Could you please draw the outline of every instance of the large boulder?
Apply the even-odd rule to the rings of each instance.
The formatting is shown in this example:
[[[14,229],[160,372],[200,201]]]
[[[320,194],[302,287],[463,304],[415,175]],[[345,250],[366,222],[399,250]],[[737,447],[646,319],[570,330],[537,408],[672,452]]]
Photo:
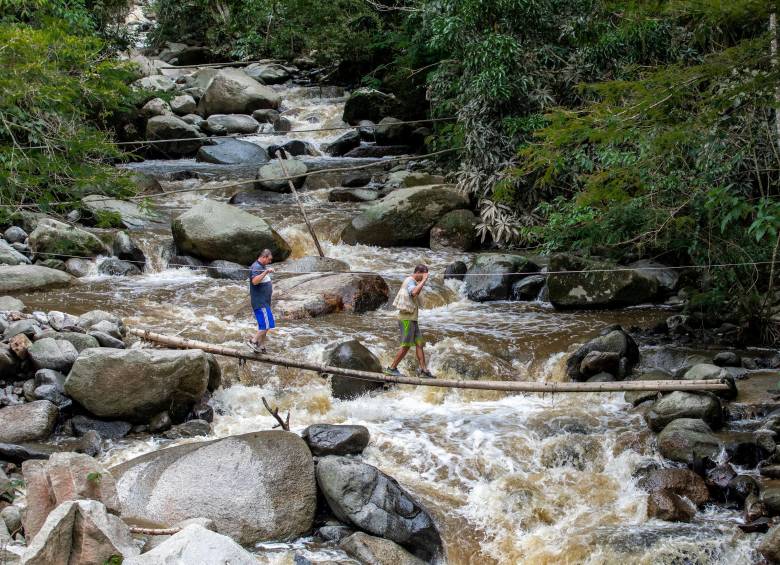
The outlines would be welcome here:
[[[15,266],[0,266],[0,292],[9,292],[13,293],[48,289],[69,286],[75,282],[77,278],[58,270],[36,265],[17,265]]]
[[[463,251],[470,251],[478,245],[478,238],[476,228],[480,221],[471,210],[461,209],[446,213],[432,228],[430,234],[430,246],[432,250],[442,250],[453,249]]]
[[[703,420],[713,428],[720,427],[723,420],[721,402],[715,395],[705,393],[701,394],[681,391],[675,391],[663,396],[654,403],[651,409],[645,416],[650,427],[654,432],[659,432],[667,426],[671,421],[681,418],[697,418]]]
[[[380,120],[375,129],[375,140],[378,145],[398,145],[407,144],[409,136],[411,132],[411,128],[401,120],[391,117],[385,117]]]
[[[200,148],[196,156],[197,161],[219,164],[260,164],[265,163],[269,160],[266,150],[256,144],[241,140],[235,139],[220,139],[214,141],[214,145],[205,145]]]
[[[301,161],[293,159],[285,160],[283,164],[277,160],[261,167],[258,171],[254,188],[258,190],[263,190],[281,193],[285,193],[290,192],[288,177],[293,177],[291,179],[296,189],[300,189],[306,181],[307,166]]]
[[[442,544],[440,536],[431,517],[418,501],[392,478],[372,466],[347,457],[328,456],[320,459],[316,468],[317,482],[331,509],[340,521],[351,524],[371,534],[397,542],[420,558],[431,559],[440,552]]]
[[[107,213],[118,214],[124,226],[131,229],[142,227],[152,221],[159,219],[159,215],[151,211],[147,208],[142,208],[137,204],[133,202],[109,198],[98,195],[90,195],[82,199],[82,202],[87,209],[94,214]]]
[[[340,136],[330,143],[323,147],[323,151],[330,156],[342,156],[360,145],[360,133],[354,130],[350,130]]]
[[[283,270],[288,273],[325,273],[350,272],[350,267],[346,262],[333,258],[314,256],[305,256],[289,262],[283,266]]]
[[[68,375],[65,386],[68,395],[96,416],[144,423],[160,412],[167,410],[172,414],[187,413],[190,407],[202,397],[208,385],[209,368],[206,356],[201,350],[178,351],[150,349],[138,350],[134,349],[128,350],[105,348],[83,350]]]
[[[280,96],[271,89],[259,83],[240,69],[225,68],[218,71],[209,82],[198,104],[198,113],[204,116],[210,116],[214,114],[252,114],[255,110],[270,108],[277,109],[280,103]]]
[[[649,496],[647,502],[647,514],[649,518],[655,518],[666,521],[677,522],[689,522],[694,516],[696,512],[695,506],[679,495],[669,490],[663,489],[652,492]]]
[[[295,434],[281,431],[262,431],[208,442],[189,443],[150,453],[111,469],[116,478],[123,518],[149,520],[164,524],[171,524],[187,519],[205,516],[213,520],[218,532],[229,536],[241,544],[250,545],[260,541],[294,539],[308,532],[312,526],[317,497],[313,461],[309,449],[301,438]]]
[[[651,369],[651,370],[629,376],[626,380],[631,381],[653,381],[674,380],[673,375],[661,369]],[[628,391],[624,393],[624,400],[636,406],[646,401],[655,399],[659,395],[659,391]]]
[[[230,538],[209,530],[198,524],[190,524],[149,551],[139,556],[132,557],[123,561],[123,565],[164,565],[183,564],[224,565],[257,565],[258,561],[255,556],[250,553]]]
[[[203,143],[204,134],[194,126],[173,115],[164,115],[150,118],[146,125],[146,136],[148,140],[171,140],[170,142],[154,144],[156,149],[164,154],[179,156],[194,154]]]
[[[273,299],[280,313],[289,319],[311,318],[338,312],[360,313],[375,310],[387,301],[389,296],[389,288],[383,278],[377,274],[357,273],[338,273],[336,274],[309,274],[287,278],[275,283]]]
[[[204,200],[173,220],[172,231],[177,248],[183,253],[207,260],[222,259],[246,265],[251,264],[263,248],[268,248],[273,252],[275,261],[282,261],[290,255],[290,247],[274,229],[263,219],[231,205],[211,200]]]
[[[528,274],[538,272],[539,267],[526,257],[519,255],[497,254],[481,254],[475,259],[474,263],[466,273],[464,288],[469,299],[480,302],[510,299],[513,286],[516,282]]]
[[[628,267],[635,269],[644,275],[657,281],[659,290],[666,295],[676,292],[680,276],[679,270],[676,270],[651,260],[641,260],[629,264]]]
[[[244,114],[215,114],[210,116],[200,127],[205,131],[213,135],[244,134],[255,133],[261,125],[251,116]]]
[[[639,481],[639,486],[648,492],[652,492],[665,489],[686,498],[699,507],[709,501],[710,497],[707,485],[699,475],[689,469],[677,468],[660,468],[651,470],[648,474]]]
[[[373,565],[425,565],[426,562],[416,557],[397,544],[389,540],[369,535],[362,532],[357,532],[339,541],[339,547],[360,562]]]
[[[197,104],[193,97],[187,94],[174,97],[170,103],[171,110],[176,114],[182,116],[192,114],[196,111]]]
[[[48,461],[38,460],[26,461],[21,465],[27,489],[27,502],[28,508],[24,516],[25,533],[31,538],[37,533],[52,510],[61,504],[68,501],[89,499],[99,501],[110,512],[117,515],[121,512],[114,477],[92,457],[88,455],[70,452],[53,453]]]
[[[283,65],[278,63],[253,63],[245,67],[244,71],[247,75],[261,83],[267,85],[280,84],[286,82],[291,76],[289,69]]]
[[[394,113],[398,106],[398,102],[395,96],[388,94],[369,88],[360,88],[351,93],[345,104],[343,114],[343,120],[351,125],[357,125],[362,120],[369,120],[373,122],[378,122],[384,117]]]
[[[32,402],[7,406],[0,409],[0,442],[7,443],[17,443],[48,439],[54,430],[59,412],[56,406],[48,400],[39,400]]]
[[[364,244],[384,246],[429,245],[429,236],[431,228],[446,214],[454,210],[468,207],[468,198],[451,186],[443,185],[435,185],[396,190],[379,202],[372,205],[352,220],[342,233],[341,238],[346,244]]]
[[[713,433],[711,428],[702,419],[680,418],[672,421],[661,431],[657,438],[659,451],[665,457],[674,461],[691,465],[705,458],[716,461],[723,445]]]
[[[638,269],[630,269],[609,263],[586,260],[572,255],[556,254],[550,258],[548,279],[549,301],[557,308],[617,308],[652,302],[658,294],[659,285],[656,279],[647,275],[645,271]]]
[[[43,254],[47,257],[56,256],[94,256],[107,252],[107,247],[98,237],[91,233],[59,221],[47,218],[40,221],[28,238],[28,243],[32,252]]]
[[[381,373],[382,367],[378,358],[361,343],[357,340],[348,340],[334,345],[325,350],[325,365],[370,372]],[[383,388],[383,382],[365,381],[332,375],[331,380],[332,395],[336,398],[346,400],[361,396],[369,392]]]
[[[56,340],[52,338],[37,339],[28,350],[28,354],[33,364],[36,369],[51,369],[64,372],[69,371],[79,354],[75,346],[66,340]]]
[[[358,425],[345,425],[315,424],[305,428],[301,435],[315,456],[339,455],[349,455],[360,454],[368,444],[370,437],[368,429],[364,426]]]
[[[568,359],[566,365],[566,373],[571,381],[585,381],[591,374],[583,374],[582,365],[587,355],[593,352],[614,353],[619,354],[618,371],[614,376],[624,379],[639,362],[639,349],[633,338],[621,328],[612,326],[605,329],[600,336],[589,341],[577,349]]]
[[[30,259],[12,247],[9,243],[2,239],[0,239],[0,265],[24,265],[31,264]]]
[[[780,563],[780,525],[776,525],[767,532],[761,541],[758,549],[762,556],[770,563]]]
[[[40,530],[31,541],[22,557],[22,562],[26,565],[42,565],[103,564],[117,562],[137,556],[139,552],[133,541],[129,527],[118,517],[109,514],[101,503],[94,500],[74,500],[59,505],[48,517]]]

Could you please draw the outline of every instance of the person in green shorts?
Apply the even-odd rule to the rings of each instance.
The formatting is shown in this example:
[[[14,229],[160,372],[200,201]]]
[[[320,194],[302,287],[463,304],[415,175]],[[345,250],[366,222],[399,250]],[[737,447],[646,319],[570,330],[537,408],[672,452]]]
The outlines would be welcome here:
[[[393,304],[399,310],[398,321],[400,332],[400,348],[391,366],[383,371],[386,375],[401,376],[397,367],[404,358],[412,346],[416,346],[416,354],[419,364],[418,375],[427,378],[434,378],[427,368],[424,350],[424,341],[418,323],[419,303],[418,298],[429,277],[429,271],[427,266],[421,264],[416,267],[413,274],[404,280]]]

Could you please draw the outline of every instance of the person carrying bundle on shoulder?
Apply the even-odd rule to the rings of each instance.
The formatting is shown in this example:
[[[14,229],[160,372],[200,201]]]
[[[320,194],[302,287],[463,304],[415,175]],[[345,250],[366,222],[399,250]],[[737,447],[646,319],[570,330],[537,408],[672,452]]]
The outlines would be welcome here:
[[[392,305],[399,310],[398,319],[401,339],[400,348],[391,366],[384,370],[385,375],[400,376],[400,372],[397,368],[412,346],[416,346],[416,354],[419,364],[417,372],[419,376],[427,378],[434,378],[427,368],[424,350],[424,339],[421,333],[418,322],[419,306],[419,296],[429,277],[429,270],[427,266],[421,264],[416,266],[412,275],[405,278]]]

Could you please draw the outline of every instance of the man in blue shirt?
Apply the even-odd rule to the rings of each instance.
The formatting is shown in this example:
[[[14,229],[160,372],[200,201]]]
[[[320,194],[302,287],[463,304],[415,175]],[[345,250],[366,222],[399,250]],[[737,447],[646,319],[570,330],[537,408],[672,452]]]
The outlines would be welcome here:
[[[274,273],[274,269],[267,266],[273,261],[272,252],[268,249],[264,249],[250,268],[249,285],[251,304],[259,328],[254,338],[249,338],[247,342],[251,348],[260,353],[266,354],[265,343],[267,332],[275,327],[275,321],[271,310],[272,288],[271,274]]]

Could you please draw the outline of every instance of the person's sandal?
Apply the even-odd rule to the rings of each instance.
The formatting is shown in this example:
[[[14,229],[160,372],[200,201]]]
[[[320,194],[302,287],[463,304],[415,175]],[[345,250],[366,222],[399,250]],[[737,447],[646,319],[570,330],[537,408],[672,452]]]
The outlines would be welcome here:
[[[393,369],[388,367],[383,370],[384,375],[395,376],[402,376],[400,372],[397,368]]]
[[[431,379],[435,378],[429,370],[424,370],[418,369],[417,373],[419,377],[424,378],[431,378]]]
[[[260,347],[257,343],[250,339],[249,338],[246,342],[248,347],[254,351],[255,353],[262,354],[266,354],[267,352],[266,348],[264,346]]]

